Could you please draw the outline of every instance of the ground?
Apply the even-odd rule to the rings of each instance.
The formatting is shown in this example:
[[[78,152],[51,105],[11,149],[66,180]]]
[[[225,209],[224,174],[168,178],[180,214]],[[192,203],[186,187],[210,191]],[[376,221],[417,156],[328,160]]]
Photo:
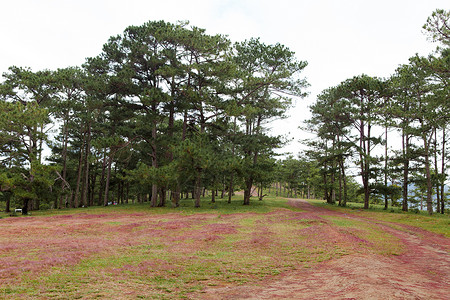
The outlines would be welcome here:
[[[0,299],[155,299],[412,299],[449,299],[450,259],[450,239],[442,235],[398,222],[401,217],[418,219],[413,215],[390,213],[382,213],[383,218],[375,218],[363,211],[337,210],[312,205],[304,200],[290,199],[287,204],[277,200],[253,201],[251,206],[242,206],[240,201],[230,206],[220,203],[203,205],[202,209],[176,210],[169,208],[151,208],[146,205],[69,210],[38,216],[0,219]],[[448,219],[428,218],[430,223],[439,221],[447,234]]]
[[[374,223],[372,220],[313,206],[304,200],[290,199],[289,204],[302,209],[312,219],[320,219],[324,215],[356,219],[388,232],[399,238],[405,247],[402,255],[392,256],[376,255],[372,253],[362,253],[347,255],[321,263],[313,268],[291,271],[271,279],[259,285],[212,288],[205,290],[201,298],[206,299],[353,299],[450,299],[450,259],[449,254],[450,246],[449,239],[439,235],[430,233],[413,227],[397,229],[389,223],[381,222]],[[338,241],[347,238],[330,226],[327,231],[327,239]]]

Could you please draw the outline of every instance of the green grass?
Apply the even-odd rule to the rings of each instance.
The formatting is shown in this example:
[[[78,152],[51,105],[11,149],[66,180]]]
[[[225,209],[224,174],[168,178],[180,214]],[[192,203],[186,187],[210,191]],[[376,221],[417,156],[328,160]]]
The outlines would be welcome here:
[[[185,215],[189,215],[201,213],[209,213],[216,212],[222,214],[245,213],[251,212],[256,213],[265,213],[269,212],[275,208],[290,208],[282,198],[270,197],[265,197],[263,201],[259,201],[256,197],[252,197],[251,201],[251,205],[243,205],[242,196],[237,195],[232,197],[232,202],[228,204],[225,198],[221,199],[216,196],[216,202],[212,204],[210,197],[205,197],[201,198],[201,207],[195,208],[193,199],[181,199],[179,208],[173,208],[170,201],[167,202],[165,207],[151,207],[149,202],[143,203],[111,205],[106,207],[100,206],[94,206],[85,208],[73,209],[54,209],[34,211],[29,212],[29,215],[36,216],[49,216],[84,213],[89,214],[122,213],[142,213],[163,214],[179,212]],[[10,217],[10,213],[0,212],[0,218],[5,218]],[[17,215],[17,217],[22,217],[22,215]]]
[[[366,210],[363,209],[363,203],[348,203],[346,207],[340,207],[336,205],[328,204],[322,200],[307,200],[312,204],[329,209],[346,213],[350,213],[370,218],[381,221],[392,222],[416,227],[448,237],[450,237],[450,218],[448,214],[438,214],[436,213],[430,216],[425,212],[416,213],[415,211],[404,212],[399,208],[384,210],[384,206],[378,205],[372,205]]]

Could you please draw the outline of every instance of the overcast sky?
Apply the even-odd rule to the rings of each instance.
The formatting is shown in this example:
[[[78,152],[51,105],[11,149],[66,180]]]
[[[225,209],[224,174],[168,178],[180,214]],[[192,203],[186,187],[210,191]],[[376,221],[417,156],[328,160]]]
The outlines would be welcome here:
[[[436,8],[448,9],[449,1],[433,0],[379,0],[375,1],[355,0],[194,0],[124,0],[0,0],[0,72],[4,74],[11,65],[31,67],[33,71],[81,65],[87,57],[98,56],[103,45],[110,36],[120,34],[128,25],[140,25],[150,20],[164,20],[170,22],[187,19],[192,25],[206,29],[207,33],[228,35],[232,41],[240,41],[253,37],[260,37],[266,44],[281,43],[294,51],[299,59],[309,63],[303,74],[312,86],[307,91],[311,94],[305,99],[297,100],[294,108],[289,111],[291,118],[273,123],[273,131],[277,134],[288,134],[297,141],[304,134],[296,128],[309,116],[308,105],[313,103],[317,94],[324,89],[352,77],[363,73],[371,76],[388,77],[399,64],[405,63],[416,53],[427,55],[437,47],[425,39],[421,27]],[[297,154],[300,145],[295,141],[284,149]]]

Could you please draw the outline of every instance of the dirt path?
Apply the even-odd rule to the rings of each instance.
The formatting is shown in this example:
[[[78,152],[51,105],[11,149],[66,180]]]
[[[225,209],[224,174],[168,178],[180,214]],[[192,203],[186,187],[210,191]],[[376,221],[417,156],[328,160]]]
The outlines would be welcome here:
[[[288,203],[305,211],[305,217],[312,218],[320,218],[324,215],[356,219],[377,227],[397,237],[405,245],[403,254],[396,256],[386,256],[363,252],[344,256],[321,263],[309,269],[301,269],[277,276],[263,284],[258,285],[210,288],[205,291],[201,298],[206,299],[352,299],[450,299],[450,240],[442,236],[411,227],[385,222],[375,221],[370,219],[316,207],[303,200],[291,199]],[[344,233],[334,230],[333,226],[325,225],[330,227],[327,234],[330,239],[341,239]],[[403,227],[400,231],[398,226]]]

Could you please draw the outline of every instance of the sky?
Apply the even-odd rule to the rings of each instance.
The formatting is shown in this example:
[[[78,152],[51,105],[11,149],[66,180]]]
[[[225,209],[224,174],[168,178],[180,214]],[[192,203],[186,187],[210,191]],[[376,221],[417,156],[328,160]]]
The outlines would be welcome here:
[[[295,155],[303,148],[298,141],[309,136],[297,128],[310,116],[308,106],[314,103],[316,96],[323,90],[354,76],[364,74],[381,77],[389,77],[399,65],[408,62],[408,58],[416,54],[428,56],[437,46],[430,42],[423,33],[422,27],[428,17],[437,8],[449,10],[448,1],[434,0],[379,0],[375,1],[357,0],[193,0],[125,0],[0,0],[0,73],[5,73],[10,66],[30,67],[34,71],[82,65],[86,58],[98,55],[109,37],[122,33],[128,25],[141,25],[148,21],[164,20],[168,22],[189,21],[191,25],[206,29],[207,34],[226,34],[233,43],[258,36],[266,44],[281,43],[296,53],[297,59],[309,62],[302,75],[308,80],[310,87],[306,90],[309,94],[305,99],[293,99],[294,107],[287,112],[290,117],[270,124],[273,134],[282,134],[293,141],[281,150]]]

